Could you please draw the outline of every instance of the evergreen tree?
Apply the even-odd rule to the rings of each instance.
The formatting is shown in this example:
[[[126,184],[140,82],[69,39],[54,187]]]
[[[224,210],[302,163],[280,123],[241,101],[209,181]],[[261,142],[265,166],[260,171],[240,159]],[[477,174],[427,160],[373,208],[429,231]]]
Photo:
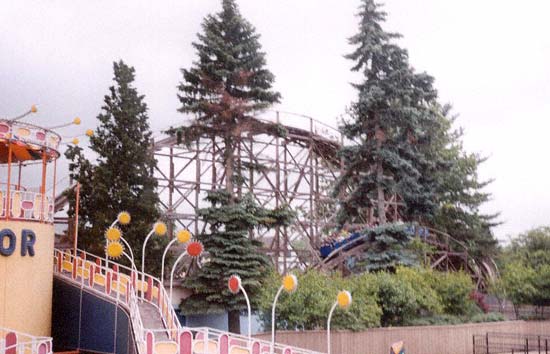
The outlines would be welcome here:
[[[94,135],[90,140],[90,148],[97,156],[95,162],[88,160],[80,147],[72,147],[67,150],[66,156],[71,162],[69,166],[71,180],[81,183],[79,219],[79,247],[99,255],[104,255],[105,240],[104,233],[106,229],[116,218],[119,211],[128,211],[132,216],[131,224],[123,227],[124,236],[131,246],[136,257],[136,261],[139,265],[142,245],[145,237],[159,217],[158,204],[159,200],[155,190],[157,184],[153,176],[153,169],[156,163],[149,147],[151,135],[148,121],[147,108],[143,96],[139,95],[133,84],[136,70],[120,61],[114,63],[114,77],[115,85],[109,88],[109,95],[104,96],[104,105],[98,117],[99,125]],[[151,260],[160,258],[164,241],[158,238],[152,238],[148,246],[146,257]],[[75,216],[74,192],[71,192],[69,216]],[[147,265],[147,271],[159,272],[160,266],[151,261]]]
[[[439,116],[441,129],[435,133],[437,142],[434,146],[433,153],[431,157],[434,161],[438,161],[439,168],[435,171],[436,186],[435,191],[435,201],[438,205],[435,215],[430,224],[436,229],[447,233],[469,246],[470,255],[479,260],[496,255],[498,243],[490,229],[500,223],[496,220],[498,214],[485,214],[480,211],[480,207],[491,199],[491,195],[483,189],[493,181],[481,181],[478,176],[478,167],[486,160],[477,154],[465,152],[461,140],[463,133],[461,129],[453,130],[452,126],[457,116],[450,116],[451,108],[450,104],[441,107]]]
[[[227,281],[231,275],[236,274],[242,279],[242,284],[254,301],[261,287],[261,281],[269,271],[269,260],[260,250],[262,242],[248,238],[248,232],[254,228],[258,229],[267,227],[282,226],[288,226],[292,217],[284,210],[269,210],[258,206],[252,194],[245,194],[242,199],[234,199],[225,189],[208,192],[207,200],[211,203],[211,207],[199,210],[199,214],[202,220],[209,225],[209,231],[198,236],[203,243],[208,254],[208,261],[197,271],[187,277],[184,282],[185,287],[193,290],[193,295],[182,301],[181,308],[185,314],[217,313],[226,310],[238,317],[241,310],[247,307],[243,296],[232,294],[227,288]],[[239,332],[239,327],[231,327],[230,331]],[[232,323],[230,318],[231,326],[237,326],[239,322]]]
[[[432,214],[435,207],[429,178],[423,172],[434,168],[433,162],[426,158],[426,147],[431,144],[431,132],[438,123],[433,110],[437,94],[433,86],[433,78],[424,73],[415,73],[409,64],[407,51],[393,42],[399,35],[386,32],[381,27],[386,15],[373,0],[364,0],[360,14],[360,32],[349,40],[357,49],[346,57],[356,62],[352,70],[362,72],[365,80],[353,86],[358,90],[358,100],[352,104],[350,111],[351,118],[343,122],[341,130],[345,137],[358,143],[343,148],[341,153],[345,161],[345,170],[338,182],[337,193],[351,190],[342,201],[339,216],[339,220],[360,220],[370,207],[374,210],[374,216],[380,225],[388,222],[385,210],[388,199],[395,195],[399,196],[404,203],[402,214],[408,218]]]
[[[262,277],[266,260],[260,254],[259,244],[246,239],[248,230],[259,225],[257,219],[265,216],[267,211],[252,205],[249,197],[241,199],[237,197],[245,178],[244,168],[260,168],[241,164],[235,154],[242,132],[260,123],[249,115],[279,102],[280,94],[271,89],[275,77],[266,67],[265,53],[261,51],[259,37],[254,28],[240,13],[234,0],[222,0],[222,11],[206,17],[202,25],[202,32],[198,34],[198,41],[192,44],[198,53],[198,59],[191,68],[182,70],[184,80],[179,86],[180,112],[194,115],[195,121],[190,126],[172,130],[180,140],[193,141],[205,134],[219,138],[223,141],[223,159],[225,174],[225,191],[210,192],[208,199],[212,204],[210,208],[201,211],[201,215],[210,228],[210,232],[199,236],[205,243],[206,252],[210,252],[210,262],[197,272],[187,283],[196,292],[192,298],[182,304],[182,310],[187,313],[199,311],[207,312],[229,310],[229,331],[240,332],[239,312],[246,307],[241,297],[228,296],[224,283],[232,272],[241,275],[244,286],[252,297]],[[283,218],[291,216],[285,208],[273,211]],[[259,223],[266,227],[275,226],[267,223]]]
[[[372,223],[380,225],[373,233],[379,246],[376,252],[367,252],[360,263],[381,262],[389,267],[410,262],[406,252],[401,252],[411,239],[404,227],[390,227],[391,232],[385,232],[387,222],[422,220],[431,218],[435,210],[433,172],[438,166],[429,157],[433,136],[432,132],[437,129],[439,123],[436,117],[436,104],[437,94],[433,86],[433,78],[424,73],[415,73],[408,63],[408,52],[393,42],[400,35],[383,31],[382,26],[386,15],[373,0],[364,0],[359,14],[360,26],[359,33],[350,38],[350,43],[357,48],[346,57],[356,63],[351,70],[363,73],[364,80],[354,86],[358,92],[358,99],[350,105],[350,119],[344,121],[340,128],[343,135],[354,143],[342,148],[341,153],[345,167],[336,185],[335,193],[340,197],[338,219],[340,223]],[[386,214],[390,199],[399,205],[400,217]],[[370,257],[378,253],[375,260]]]

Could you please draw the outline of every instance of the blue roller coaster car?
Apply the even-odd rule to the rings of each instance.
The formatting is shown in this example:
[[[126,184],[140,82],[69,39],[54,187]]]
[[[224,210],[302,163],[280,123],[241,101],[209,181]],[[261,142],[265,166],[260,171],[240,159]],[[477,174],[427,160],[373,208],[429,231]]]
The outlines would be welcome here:
[[[343,248],[343,250],[347,250],[353,247],[353,244],[348,247],[343,247],[344,246],[351,243],[358,238],[362,236],[362,234],[358,232],[355,232],[343,240],[339,241],[333,241],[320,247],[320,254],[321,258],[325,258],[336,249]]]

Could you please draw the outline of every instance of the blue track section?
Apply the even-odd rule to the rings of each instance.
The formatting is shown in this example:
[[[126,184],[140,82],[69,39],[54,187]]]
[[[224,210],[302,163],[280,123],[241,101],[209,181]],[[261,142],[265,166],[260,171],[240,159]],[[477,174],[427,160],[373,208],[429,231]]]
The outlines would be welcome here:
[[[54,351],[61,351],[78,350],[85,352],[122,354],[132,354],[136,353],[129,316],[125,309],[118,306],[107,298],[80,287],[73,283],[55,276],[53,292],[52,334],[54,347]]]

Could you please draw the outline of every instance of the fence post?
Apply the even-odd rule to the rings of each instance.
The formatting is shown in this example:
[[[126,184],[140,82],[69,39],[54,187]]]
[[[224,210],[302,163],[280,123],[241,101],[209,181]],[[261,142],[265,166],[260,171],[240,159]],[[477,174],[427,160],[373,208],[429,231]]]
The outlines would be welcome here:
[[[489,354],[489,334],[487,331],[486,336],[486,354]]]
[[[473,354],[476,354],[476,339],[474,334],[473,337],[471,338],[473,338],[472,342],[473,346]]]
[[[526,351],[524,352],[527,354],[529,354],[529,341],[527,337],[525,340],[526,347],[525,348]]]
[[[541,354],[541,339],[539,334],[538,339],[538,353]]]
[[[548,354],[548,339],[545,339],[545,354]]]

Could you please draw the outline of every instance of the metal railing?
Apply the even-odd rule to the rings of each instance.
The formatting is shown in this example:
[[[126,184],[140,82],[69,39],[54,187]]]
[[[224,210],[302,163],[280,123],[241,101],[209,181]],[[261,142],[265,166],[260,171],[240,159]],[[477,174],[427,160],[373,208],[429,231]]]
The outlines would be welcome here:
[[[33,336],[29,334],[15,331],[7,328],[0,327],[0,354],[52,354],[52,337],[47,337]]]
[[[507,354],[522,353],[527,354],[532,353],[545,354],[549,354],[550,336],[540,335],[526,335],[507,333],[488,332],[484,335],[473,335],[473,354]]]
[[[117,304],[125,306],[129,312],[139,354],[148,354],[168,352],[178,354],[190,354],[194,353],[209,354],[226,354],[233,352],[232,348],[243,354],[260,354],[264,353],[287,354],[321,354],[317,352],[275,343],[271,352],[271,342],[205,327],[192,328],[181,326],[167,292],[159,279],[150,275],[111,261],[107,263],[105,259],[80,250],[75,255],[70,251],[54,250],[54,272],[69,278],[73,281],[102,295],[115,299]],[[141,302],[145,302],[155,307],[165,328],[145,328],[139,306]]]
[[[41,193],[25,190],[10,190],[9,214],[7,210],[8,203],[7,196],[7,192],[4,188],[4,186],[0,186],[0,218],[8,217],[8,219],[15,220],[40,221],[53,222],[54,212],[54,205],[51,196],[41,194]]]
[[[29,144],[30,146],[45,147],[57,151],[62,137],[54,131],[43,128],[36,125],[24,122],[19,122],[0,119],[0,138],[5,139],[10,139],[16,141],[20,141]]]

